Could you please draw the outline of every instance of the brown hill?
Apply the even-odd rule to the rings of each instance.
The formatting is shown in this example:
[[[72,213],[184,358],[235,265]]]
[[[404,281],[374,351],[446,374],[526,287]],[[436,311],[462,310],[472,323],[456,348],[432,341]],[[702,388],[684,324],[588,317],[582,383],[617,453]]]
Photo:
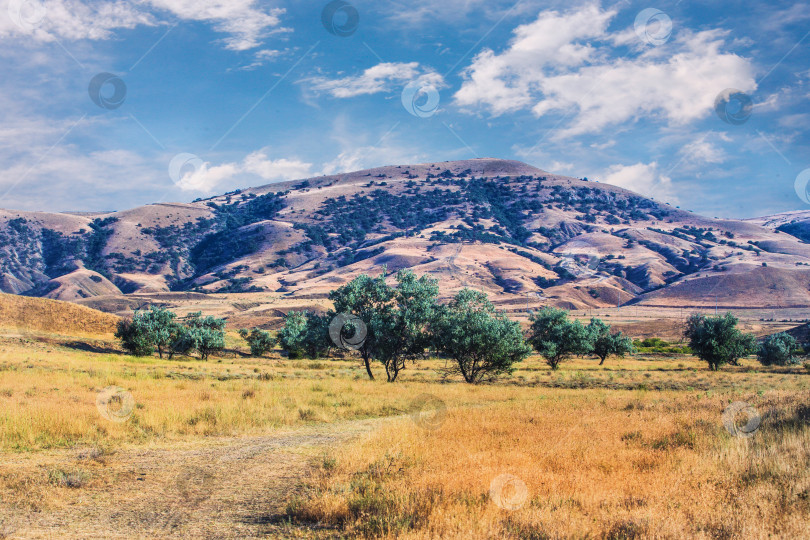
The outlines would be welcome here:
[[[632,304],[656,306],[810,307],[810,245],[803,242],[796,226],[789,234],[782,226],[800,219],[772,217],[762,222],[708,219],[610,185],[555,175],[516,161],[479,159],[451,162],[393,166],[252,188],[189,203],[162,203],[99,216],[0,211],[0,290],[70,300],[122,312],[149,297],[166,293],[274,293],[277,297],[317,299],[359,274],[406,268],[438,277],[444,296],[464,286],[485,290],[506,306],[520,306],[540,294],[543,302],[576,309]]]
[[[47,299],[24,297],[0,293],[0,328],[15,331],[36,331],[51,332],[68,335],[90,335],[109,334],[114,332],[119,318],[113,315],[70,303]]]

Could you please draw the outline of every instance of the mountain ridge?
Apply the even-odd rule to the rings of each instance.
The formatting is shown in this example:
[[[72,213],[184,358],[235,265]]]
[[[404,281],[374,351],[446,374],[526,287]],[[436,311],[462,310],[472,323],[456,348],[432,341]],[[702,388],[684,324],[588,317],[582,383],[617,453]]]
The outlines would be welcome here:
[[[327,292],[361,273],[378,273],[384,265],[391,272],[405,267],[438,277],[444,295],[465,286],[483,289],[509,304],[533,294],[541,294],[547,303],[573,308],[645,303],[651,305],[692,305],[696,304],[810,306],[810,245],[780,229],[779,220],[725,220],[708,218],[649,199],[617,186],[553,174],[516,160],[482,159],[390,166],[252,187],[185,203],[156,203],[117,212],[96,214],[0,211],[0,291],[53,298],[101,306],[108,300],[136,293],[274,293],[290,297],[323,298]]]

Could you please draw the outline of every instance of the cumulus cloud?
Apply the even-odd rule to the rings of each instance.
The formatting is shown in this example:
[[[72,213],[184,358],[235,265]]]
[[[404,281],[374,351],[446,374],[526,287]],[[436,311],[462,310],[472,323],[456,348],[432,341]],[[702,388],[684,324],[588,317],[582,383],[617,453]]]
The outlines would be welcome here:
[[[568,12],[549,11],[541,12],[536,21],[518,27],[508,48],[500,54],[488,49],[477,55],[464,73],[465,81],[455,96],[456,104],[466,108],[485,108],[498,115],[519,110],[531,110],[538,118],[553,112],[571,115],[571,120],[561,128],[559,135],[565,137],[602,131],[606,127],[650,116],[673,125],[682,125],[709,115],[718,92],[733,87],[749,93],[756,88],[752,64],[745,58],[723,51],[728,33],[717,30],[694,32],[684,30],[668,43],[659,47],[647,47],[633,56],[616,59],[611,46],[629,40],[627,28],[611,34],[607,27],[617,13],[594,4]]]
[[[283,158],[275,160],[269,158],[265,150],[261,150],[248,154],[241,163],[234,162],[216,165],[206,162],[195,170],[186,172],[176,185],[185,191],[198,191],[211,194],[220,184],[242,175],[250,175],[259,177],[263,181],[270,182],[283,181],[303,178],[311,175],[312,164],[295,159],[289,159]]]
[[[665,202],[674,203],[678,201],[673,189],[671,179],[660,172],[656,161],[648,164],[640,162],[632,165],[623,165],[619,164],[609,167],[602,181],[605,183],[625,188],[636,193]]]
[[[319,77],[309,79],[301,82],[309,83],[309,89],[317,93],[327,93],[336,98],[348,98],[390,91],[394,85],[399,85],[408,81],[416,81],[424,85],[432,85],[438,88],[444,86],[444,80],[442,76],[431,70],[425,70],[416,62],[408,63],[381,63],[367,69],[359,75],[333,79]]]
[[[182,20],[191,20],[211,23],[216,31],[228,34],[223,40],[227,49],[240,51],[258,47],[266,37],[273,33],[290,30],[281,26],[281,16],[286,10],[278,8],[265,9],[255,0],[151,0],[137,3],[121,1],[99,2],[60,0],[0,0],[0,37],[24,37],[46,42],[62,39],[73,40],[103,40],[111,38],[116,29],[131,29],[141,25],[153,26],[161,23],[161,14],[168,13]]]

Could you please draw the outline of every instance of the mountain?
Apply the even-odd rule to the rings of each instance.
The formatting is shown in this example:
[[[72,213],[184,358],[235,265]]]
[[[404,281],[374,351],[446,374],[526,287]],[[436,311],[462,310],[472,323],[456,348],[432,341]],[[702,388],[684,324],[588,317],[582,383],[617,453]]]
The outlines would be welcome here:
[[[810,249],[803,228],[787,227],[775,215],[763,221],[720,220],[699,216],[611,185],[552,174],[519,162],[491,159],[393,166],[250,188],[188,203],[160,203],[118,212],[91,214],[0,211],[0,291],[67,300],[120,311],[131,293],[200,295],[214,293],[276,293],[290,298],[317,299],[360,273],[379,273],[384,265],[390,273],[405,267],[438,277],[443,296],[465,286],[485,290],[502,304],[524,305],[531,296],[541,294],[548,303],[570,308],[599,307],[632,303],[654,306],[810,307]]]

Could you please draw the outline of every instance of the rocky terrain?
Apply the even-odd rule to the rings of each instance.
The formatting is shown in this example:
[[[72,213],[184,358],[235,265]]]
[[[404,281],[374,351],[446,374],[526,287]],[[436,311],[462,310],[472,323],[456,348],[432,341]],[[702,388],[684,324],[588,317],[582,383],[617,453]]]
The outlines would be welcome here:
[[[132,308],[139,294],[176,297],[245,293],[316,301],[356,275],[405,268],[437,276],[444,296],[466,286],[487,291],[502,304],[547,303],[574,309],[634,304],[643,306],[810,307],[810,212],[797,212],[753,220],[711,220],[600,182],[554,175],[520,162],[489,159],[394,166],[251,188],[189,203],[164,203],[104,214],[62,214],[0,210],[0,290],[9,293],[66,300],[118,312]]]

